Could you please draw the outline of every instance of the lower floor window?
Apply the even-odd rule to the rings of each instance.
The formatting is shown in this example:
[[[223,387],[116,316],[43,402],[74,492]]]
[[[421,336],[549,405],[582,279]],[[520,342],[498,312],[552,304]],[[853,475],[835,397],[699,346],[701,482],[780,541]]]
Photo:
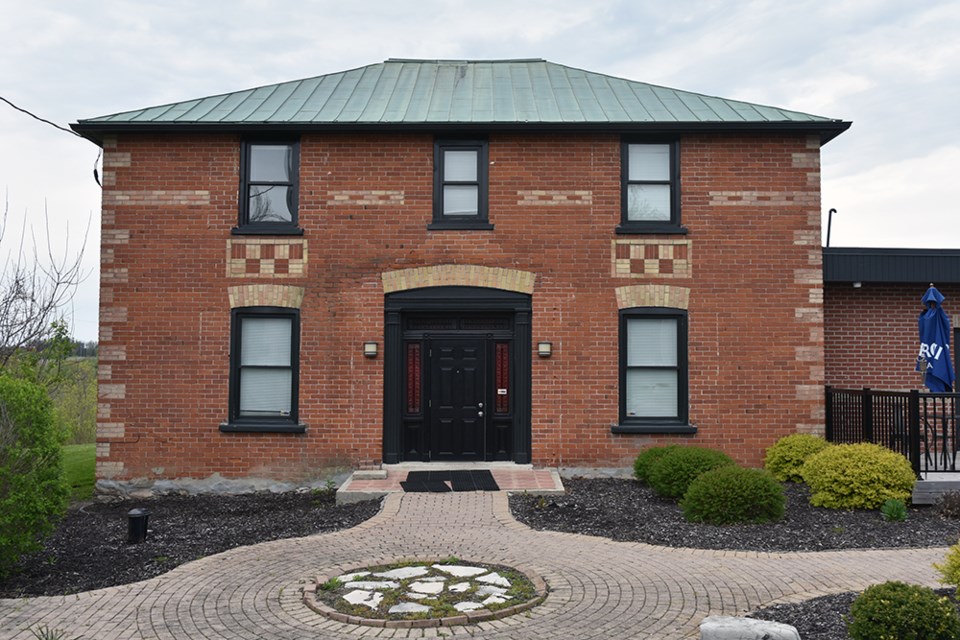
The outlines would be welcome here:
[[[687,420],[687,331],[686,312],[678,309],[642,308],[621,310],[620,326],[620,424],[685,424]]]
[[[234,309],[232,322],[231,376],[230,381],[230,421],[235,423],[252,422],[283,425],[297,422],[298,369],[299,361],[299,312],[294,309],[263,307]]]

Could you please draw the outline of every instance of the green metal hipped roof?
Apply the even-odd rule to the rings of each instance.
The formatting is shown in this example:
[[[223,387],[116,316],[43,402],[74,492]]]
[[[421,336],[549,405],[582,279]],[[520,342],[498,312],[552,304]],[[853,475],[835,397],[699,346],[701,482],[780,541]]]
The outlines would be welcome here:
[[[643,131],[676,131],[696,129],[792,129],[819,133],[824,143],[848,128],[850,123],[794,111],[708,96],[594,73],[541,60],[464,61],[390,59],[384,62],[338,73],[83,120],[72,128],[98,142],[106,132],[182,129],[283,130],[390,128],[466,129],[471,128],[571,128]]]

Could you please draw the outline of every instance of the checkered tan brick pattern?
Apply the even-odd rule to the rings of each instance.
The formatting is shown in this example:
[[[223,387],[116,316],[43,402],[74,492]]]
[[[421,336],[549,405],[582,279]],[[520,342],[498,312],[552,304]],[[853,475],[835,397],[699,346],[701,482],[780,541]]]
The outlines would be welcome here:
[[[307,275],[307,240],[303,238],[231,238],[227,243],[227,277],[302,277]]]
[[[666,278],[692,278],[692,259],[691,254],[692,242],[688,240],[654,240],[618,239],[613,241],[613,277],[622,277],[643,278],[647,277]]]

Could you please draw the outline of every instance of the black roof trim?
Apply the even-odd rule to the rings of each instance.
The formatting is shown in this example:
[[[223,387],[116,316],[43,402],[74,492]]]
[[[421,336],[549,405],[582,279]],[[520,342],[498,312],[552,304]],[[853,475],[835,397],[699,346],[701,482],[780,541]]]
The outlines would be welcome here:
[[[823,248],[823,282],[850,283],[854,282],[940,284],[960,283],[960,249],[921,249],[842,247]]]
[[[467,133],[505,131],[518,131],[613,132],[623,134],[636,134],[649,133],[677,135],[687,133],[717,132],[728,133],[801,132],[820,134],[821,146],[850,128],[851,121],[794,121],[732,123],[720,122],[583,123],[571,122],[531,122],[451,123],[434,122],[414,123],[270,123],[248,124],[227,123],[153,124],[147,122],[127,123],[79,122],[70,125],[73,130],[99,145],[107,135],[120,133],[199,132],[273,133],[312,132],[426,131],[437,133]]]

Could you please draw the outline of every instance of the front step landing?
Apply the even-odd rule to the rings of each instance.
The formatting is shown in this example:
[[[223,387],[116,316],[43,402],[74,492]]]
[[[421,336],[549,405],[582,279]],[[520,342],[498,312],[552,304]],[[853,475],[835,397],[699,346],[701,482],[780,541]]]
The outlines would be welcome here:
[[[935,504],[940,497],[947,493],[951,493],[960,492],[960,474],[931,473],[927,474],[927,478],[919,480],[915,483],[912,499],[913,504]]]

